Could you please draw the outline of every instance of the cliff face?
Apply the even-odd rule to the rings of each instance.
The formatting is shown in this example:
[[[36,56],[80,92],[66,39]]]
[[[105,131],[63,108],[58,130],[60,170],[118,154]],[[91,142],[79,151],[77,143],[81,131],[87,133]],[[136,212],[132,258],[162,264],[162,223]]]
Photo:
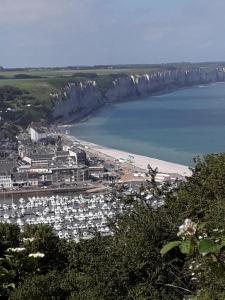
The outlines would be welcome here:
[[[86,81],[82,83],[69,83],[64,89],[57,93],[51,95],[54,104],[53,113],[53,118],[60,118],[64,120],[68,120],[68,118],[79,119],[88,115],[90,112],[107,103],[111,103],[136,99],[146,97],[158,92],[165,92],[174,89],[200,84],[204,84],[216,82],[221,82],[225,81],[225,68],[216,68],[209,71],[207,68],[191,68],[189,69],[181,69],[167,70],[160,72],[153,72],[149,74],[135,75],[122,75],[112,80],[111,84],[103,92],[100,85],[98,85],[96,81]]]
[[[69,118],[78,119],[87,116],[90,112],[99,107],[104,103],[101,93],[97,86],[95,81],[87,81],[83,83],[70,83],[61,91],[50,96],[53,98],[54,103],[53,112],[53,117],[57,119],[60,118],[65,120]]]

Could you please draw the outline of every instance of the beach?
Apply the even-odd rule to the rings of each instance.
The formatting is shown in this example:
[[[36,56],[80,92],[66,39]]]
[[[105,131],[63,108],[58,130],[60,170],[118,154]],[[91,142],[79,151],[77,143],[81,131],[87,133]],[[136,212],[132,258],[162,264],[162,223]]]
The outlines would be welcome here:
[[[147,170],[147,166],[150,165],[153,169],[157,168],[159,173],[166,174],[185,176],[191,176],[192,173],[188,166],[180,164],[165,161],[149,157],[131,153],[111,148],[104,146],[99,145],[89,142],[78,139],[70,135],[66,135],[66,137],[73,141],[78,143],[84,147],[87,152],[91,152],[92,154],[99,155],[103,157],[105,156],[107,159],[111,158],[111,159],[120,161],[122,163],[127,163],[131,164],[138,169],[145,171]]]

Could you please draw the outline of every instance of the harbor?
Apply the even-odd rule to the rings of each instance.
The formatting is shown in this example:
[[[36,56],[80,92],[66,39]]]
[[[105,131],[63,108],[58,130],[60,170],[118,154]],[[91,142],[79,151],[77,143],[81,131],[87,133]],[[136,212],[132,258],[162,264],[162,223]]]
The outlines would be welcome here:
[[[100,232],[101,235],[105,236],[113,234],[108,226],[108,221],[118,213],[123,213],[124,206],[117,197],[114,197],[112,193],[97,193],[99,194],[85,195],[81,194],[77,195],[72,194],[68,195],[36,196],[14,200],[9,198],[2,204],[0,204],[0,223],[15,224],[19,226],[22,231],[25,225],[38,225],[43,224],[51,226],[59,238],[72,239],[78,242],[83,239],[89,239],[93,237],[95,232]]]

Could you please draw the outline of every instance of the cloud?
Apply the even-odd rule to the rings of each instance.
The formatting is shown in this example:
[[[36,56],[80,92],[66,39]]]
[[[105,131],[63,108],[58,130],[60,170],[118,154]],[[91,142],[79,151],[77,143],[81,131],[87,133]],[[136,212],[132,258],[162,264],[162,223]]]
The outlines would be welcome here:
[[[203,54],[205,59],[223,59],[225,51],[225,43],[222,38],[225,24],[224,14],[225,0],[172,0],[168,1],[162,0],[155,1],[151,0],[0,0],[0,32],[1,40],[0,47],[1,59],[0,64],[12,66],[37,65],[59,65],[123,63],[153,62],[187,60],[202,60]]]
[[[0,24],[26,24],[39,22],[45,20],[49,18],[54,18],[59,17],[66,14],[71,9],[71,4],[80,2],[76,0],[0,0]]]

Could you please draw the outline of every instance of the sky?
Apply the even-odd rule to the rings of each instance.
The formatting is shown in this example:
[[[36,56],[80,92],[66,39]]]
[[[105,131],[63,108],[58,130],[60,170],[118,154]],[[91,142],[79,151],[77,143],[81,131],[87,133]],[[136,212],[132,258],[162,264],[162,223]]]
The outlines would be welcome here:
[[[225,26],[225,0],[83,0],[0,0],[0,66],[7,67],[38,67],[110,64],[144,64],[172,62],[225,61],[225,40],[224,36]]]

